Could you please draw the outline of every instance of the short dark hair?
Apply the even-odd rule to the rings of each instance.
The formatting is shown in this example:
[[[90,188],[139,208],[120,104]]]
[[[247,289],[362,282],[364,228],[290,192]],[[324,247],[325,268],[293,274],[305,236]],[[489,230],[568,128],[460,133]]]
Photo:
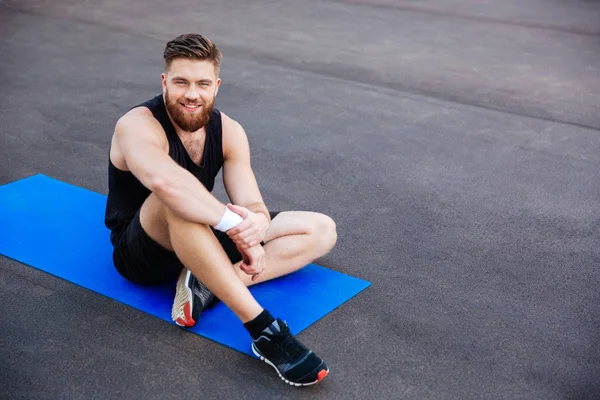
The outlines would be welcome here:
[[[163,55],[165,63],[165,70],[167,70],[174,59],[179,58],[184,58],[192,60],[207,60],[213,62],[217,76],[219,75],[220,65],[222,57],[221,52],[212,41],[202,35],[190,33],[181,35],[170,41],[166,45]]]

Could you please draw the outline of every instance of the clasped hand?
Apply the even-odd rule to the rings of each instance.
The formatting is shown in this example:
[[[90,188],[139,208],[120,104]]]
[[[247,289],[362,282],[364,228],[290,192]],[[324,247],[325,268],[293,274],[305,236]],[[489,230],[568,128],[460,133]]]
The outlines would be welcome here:
[[[265,270],[266,264],[266,254],[264,248],[260,245],[252,247],[243,249],[238,247],[238,252],[239,250],[242,256],[242,261],[240,265],[240,269],[247,274],[252,276],[251,280],[256,281],[261,273]]]
[[[241,216],[243,220],[239,225],[227,231],[227,234],[236,245],[239,248],[249,248],[260,244],[263,240],[269,227],[269,223],[266,217],[260,213],[255,213],[243,207],[235,205],[229,204],[226,206],[232,211]]]
[[[252,275],[252,281],[256,280],[260,274],[264,271],[266,262],[266,255],[261,243],[269,227],[269,223],[264,215],[254,213],[243,207],[228,204],[228,208],[242,217],[245,220],[237,226],[227,231],[228,236],[232,239],[242,256],[242,262],[239,268],[248,275]]]

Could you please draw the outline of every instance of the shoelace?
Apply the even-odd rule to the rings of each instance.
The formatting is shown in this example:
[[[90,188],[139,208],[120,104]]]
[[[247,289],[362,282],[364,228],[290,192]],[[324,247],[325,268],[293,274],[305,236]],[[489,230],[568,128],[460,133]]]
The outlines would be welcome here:
[[[291,334],[287,325],[287,324],[279,322],[281,329],[279,333],[273,337],[273,342],[285,352],[292,360],[296,358],[299,354],[305,350],[304,346],[293,336]]]

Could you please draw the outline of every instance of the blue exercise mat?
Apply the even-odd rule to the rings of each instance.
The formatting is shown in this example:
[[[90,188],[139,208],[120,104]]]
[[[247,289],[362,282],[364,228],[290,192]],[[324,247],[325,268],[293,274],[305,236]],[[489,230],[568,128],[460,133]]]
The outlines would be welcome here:
[[[175,283],[153,287],[142,287],[128,282],[117,273],[112,263],[112,247],[109,240],[109,232],[103,224],[106,196],[40,175],[36,175],[0,187],[0,254],[37,268],[172,323],[170,313],[175,290]],[[251,291],[261,305],[270,310],[272,314],[286,320],[294,333],[300,332],[369,286],[370,283],[314,264],[310,264],[300,270],[287,276],[251,287]],[[205,311],[196,325],[190,331],[252,356],[249,336],[241,323],[224,304],[220,303],[215,307]]]

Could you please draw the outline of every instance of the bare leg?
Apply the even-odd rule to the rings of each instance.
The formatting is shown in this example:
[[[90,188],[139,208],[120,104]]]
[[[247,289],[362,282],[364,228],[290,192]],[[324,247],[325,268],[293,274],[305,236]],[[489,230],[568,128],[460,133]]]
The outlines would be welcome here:
[[[264,309],[258,304],[233,268],[231,263],[222,247],[208,226],[194,223],[181,219],[164,206],[157,197],[152,194],[145,202],[140,213],[141,224],[147,234],[165,248],[173,250],[184,265],[189,270],[235,313],[242,322],[247,322],[253,319]]]
[[[299,269],[330,251],[337,241],[336,225],[333,220],[324,214],[300,211],[281,212],[273,219],[271,226],[264,239],[267,262],[265,271],[254,281],[239,268],[239,262],[232,269],[245,287],[286,275]],[[147,234],[164,247],[170,250],[174,250],[184,265],[220,299],[229,306],[227,300],[222,298],[218,288],[216,292],[197,269],[202,267],[204,258],[212,266],[228,264],[232,266],[222,248],[208,227],[204,226],[211,239],[205,240],[203,235],[188,237],[177,234],[190,229],[194,232],[202,225],[195,225],[191,228],[173,214],[152,194],[143,205],[140,216],[142,226]],[[171,241],[174,234],[184,240],[178,251]],[[232,284],[230,274],[222,275],[222,267],[213,269],[225,280]],[[262,309],[253,306],[251,314],[257,315]],[[182,227],[172,233],[173,226]],[[217,264],[211,259],[219,258]],[[245,304],[254,305],[255,300]],[[243,296],[251,295],[246,291]],[[233,299],[234,307],[238,302]],[[188,252],[186,245],[191,247]],[[246,318],[240,318],[246,323]],[[242,309],[247,308],[241,304]],[[245,315],[244,311],[239,311]]]
[[[335,244],[337,239],[336,227],[334,221],[326,215],[312,212],[291,211],[280,213],[274,218],[265,238],[266,268],[256,281],[252,281],[250,276],[244,273],[239,267],[239,263],[234,265],[236,272],[246,286],[262,282],[286,275],[299,269],[329,252]]]
[[[290,332],[285,322],[280,320],[275,323],[252,296],[247,286],[251,284],[250,277],[232,265],[222,246],[208,226],[187,221],[174,214],[151,194],[142,207],[140,214],[140,221],[146,233],[163,247],[174,251],[185,267],[215,295],[229,307],[243,323],[252,321],[247,330],[253,335],[252,349],[255,354],[277,370],[279,376],[288,383],[298,386],[315,384],[327,376],[329,370],[325,362],[299,342]],[[262,282],[294,271],[327,252],[333,247],[337,238],[334,221],[322,214],[303,212],[288,212],[277,215],[264,239],[267,258],[267,267],[257,282]],[[263,324],[269,324],[270,329],[264,329]],[[256,329],[262,330],[259,336],[255,333]],[[295,349],[292,355],[287,349]]]

